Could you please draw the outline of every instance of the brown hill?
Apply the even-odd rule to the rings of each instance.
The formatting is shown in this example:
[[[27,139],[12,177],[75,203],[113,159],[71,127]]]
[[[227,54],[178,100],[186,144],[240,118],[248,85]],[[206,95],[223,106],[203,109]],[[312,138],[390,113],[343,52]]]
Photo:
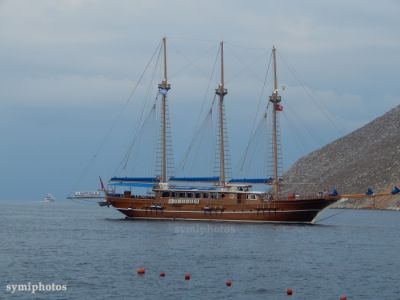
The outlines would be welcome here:
[[[288,183],[284,188],[284,192],[293,191],[305,194],[311,194],[324,189],[336,187],[339,193],[363,193],[371,186],[375,191],[386,191],[400,184],[400,106],[398,106],[357,130],[299,159],[284,175],[284,181]],[[389,209],[400,208],[400,195],[375,200],[375,207]],[[349,200],[346,207],[373,207],[373,201],[366,199],[362,200]]]

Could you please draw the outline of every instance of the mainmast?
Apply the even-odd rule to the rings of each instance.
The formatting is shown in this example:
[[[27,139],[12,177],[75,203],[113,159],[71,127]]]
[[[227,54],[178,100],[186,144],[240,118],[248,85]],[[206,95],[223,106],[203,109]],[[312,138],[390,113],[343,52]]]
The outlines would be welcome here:
[[[277,111],[281,111],[283,109],[279,103],[281,102],[281,98],[278,93],[277,69],[276,66],[276,50],[274,46],[272,49],[273,64],[274,86],[274,90],[272,95],[270,96],[269,101],[273,103],[272,122],[273,153],[273,167],[274,179],[273,183],[274,187],[274,197],[276,201],[279,197],[279,192],[280,186],[279,188],[278,165],[278,149],[277,126]]]
[[[225,187],[225,156],[224,133],[224,113],[223,109],[224,109],[223,103],[224,97],[227,93],[227,89],[225,89],[224,84],[224,67],[223,44],[223,40],[220,43],[220,48],[221,74],[220,83],[217,89],[216,88],[216,93],[219,97],[219,130],[220,144],[219,142],[220,150],[220,169],[219,182],[219,186]]]
[[[166,40],[165,36],[162,41],[163,45],[164,69],[164,74],[162,82],[158,86],[159,90],[162,95],[162,103],[161,114],[162,112],[161,121],[162,122],[161,127],[162,134],[161,141],[162,146],[161,169],[161,176],[160,181],[164,183],[167,181],[167,125],[166,106],[167,96],[168,90],[172,87],[168,83],[167,70],[167,59]]]

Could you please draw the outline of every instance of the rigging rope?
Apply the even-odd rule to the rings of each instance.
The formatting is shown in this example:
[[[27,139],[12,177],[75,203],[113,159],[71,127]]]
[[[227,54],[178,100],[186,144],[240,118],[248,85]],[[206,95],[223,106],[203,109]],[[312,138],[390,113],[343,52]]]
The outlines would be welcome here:
[[[215,93],[209,111],[206,116],[206,117],[201,125],[199,124],[209,92],[212,80],[214,76],[220,52],[220,48],[218,46],[218,49],[214,62],[205,93],[203,99],[199,114],[194,128],[194,133],[193,135],[187,151],[186,152],[183,159],[179,165],[180,165],[179,169],[182,170],[185,168],[187,161],[188,157],[190,153],[194,143],[209,114],[212,113],[212,109],[216,99]]]
[[[253,144],[256,137],[260,129],[261,130],[262,129],[262,125],[265,124],[267,124],[267,114],[270,104],[270,102],[268,102],[267,107],[265,111],[262,119],[260,119],[260,120],[257,127],[253,132],[250,138],[246,147],[246,149],[240,161],[241,162],[240,165],[239,172],[242,172],[246,163],[249,151],[252,144]],[[253,151],[253,155],[255,151],[255,149],[254,148]],[[251,156],[250,161],[253,159]]]
[[[211,83],[215,73],[216,67],[218,60],[220,52],[220,48],[218,46],[218,49],[214,62],[212,69],[211,75],[210,75],[206,90],[204,95],[202,103],[199,114],[197,120],[195,124],[194,131],[195,133],[198,129],[198,128],[201,118],[204,108],[206,102],[208,98],[208,94],[210,89]],[[209,109],[212,109],[212,107],[214,104],[216,97],[214,93],[214,97],[212,101],[211,108]]]
[[[131,91],[129,95],[125,101],[123,106],[119,112],[116,115],[113,120],[109,129],[100,143],[99,147],[96,149],[95,154],[91,158],[86,166],[78,177],[77,181],[73,184],[72,190],[76,190],[76,189],[94,163],[110,136],[122,115],[126,109],[143,79],[145,75],[155,56],[161,47],[163,43],[160,41],[154,52],[152,54],[149,60],[146,65],[144,70],[139,77],[135,85]]]
[[[202,127],[205,126],[199,130],[199,133],[201,133],[199,143],[199,147],[196,147],[195,150],[197,150],[195,154],[194,153],[194,158],[197,158],[202,149],[201,148],[201,144],[202,144],[204,139],[207,134],[207,128],[208,130],[210,125],[211,129],[212,132],[212,109],[210,109],[210,111],[206,118]],[[193,170],[194,166],[194,162],[195,160],[192,160],[192,166],[188,168],[190,173]],[[211,162],[210,170],[212,170],[212,167],[213,163]],[[196,160],[198,161],[204,162],[205,164],[205,161],[203,160]],[[204,158],[205,154],[201,157]]]
[[[295,126],[293,124],[291,120],[287,115],[285,111],[280,112],[282,113],[287,125],[294,133],[293,138],[294,136],[294,140],[297,146],[298,147],[302,149],[303,153],[307,152],[306,151],[305,147],[304,147],[303,143],[301,143],[298,139],[300,136],[299,131],[296,130],[299,129]]]
[[[340,211],[334,214],[321,219],[316,220],[314,223],[315,224],[317,224],[319,222],[332,218],[336,216],[345,212],[345,210],[341,210],[343,211]]]
[[[193,136],[188,148],[180,165],[180,170],[184,170],[189,156],[191,152],[196,140],[202,131],[210,122],[210,117],[212,121],[212,117],[213,107],[216,99],[216,95],[214,95],[213,101],[210,108],[208,113],[206,117],[201,125]]]
[[[331,118],[329,111],[329,110],[322,101],[317,101],[314,96],[313,93],[312,89],[307,84],[298,73],[293,66],[289,64],[289,63],[280,52],[277,51],[278,55],[282,58],[282,60],[286,65],[288,69],[304,90],[307,95],[309,96],[312,101],[320,110],[326,117],[334,128],[334,129],[339,131],[342,135],[343,134],[347,131],[343,129],[343,128],[337,125],[335,121]]]
[[[260,61],[260,58],[265,56],[265,53],[263,53],[255,58],[254,60],[249,63],[246,64],[234,51],[229,52],[236,58],[236,60],[240,62],[244,66],[241,70],[237,72],[226,80],[225,79],[225,84],[229,83],[241,75],[243,75],[243,72],[248,69],[254,65],[259,61]],[[264,80],[257,76],[255,72],[251,73],[252,74],[254,78],[255,78],[260,82],[264,82],[262,81]],[[235,48],[231,48],[232,51]]]
[[[123,159],[118,167],[114,172],[115,176],[118,172],[118,170],[126,170],[127,165],[129,161],[130,157],[132,153],[132,150],[138,140],[139,140],[143,133],[143,130],[151,118],[150,118],[153,114],[155,110],[156,106],[156,102],[158,98],[158,93],[152,107],[147,116],[141,125],[134,138],[130,144],[126,153]]]
[[[311,132],[313,131],[308,129],[310,128],[306,128],[308,127],[302,124],[306,122],[299,122],[304,126],[302,126],[314,142],[316,141],[317,145],[322,145],[324,144],[322,140],[321,140]],[[302,120],[301,116],[298,114],[297,114],[296,110],[292,109],[290,105],[289,106],[287,101],[285,106],[287,111],[294,115],[294,118],[290,118],[293,120],[295,119]]]
[[[183,57],[185,59],[189,62],[188,63],[184,65],[179,69],[173,73],[169,75],[169,78],[173,78],[185,69],[190,66],[191,66],[202,72],[202,73],[206,73],[204,70],[197,65],[195,63],[204,58],[205,54],[207,54],[212,51],[210,50],[215,50],[216,47],[214,46],[210,48],[202,55],[192,60],[189,59],[183,52],[176,48],[175,47],[172,43],[170,46],[170,47]]]
[[[140,128],[142,121],[144,113],[146,107],[146,103],[149,101],[151,92],[153,91],[155,86],[157,86],[155,80],[156,75],[158,70],[156,69],[161,65],[160,61],[161,59],[162,47],[160,46],[158,54],[151,77],[151,79],[147,87],[147,90],[144,99],[145,99],[140,116],[140,117],[135,128]],[[154,104],[152,101],[151,106],[151,110]],[[156,99],[157,101],[157,98],[158,94],[157,94]]]
[[[259,126],[261,126],[263,120],[267,118],[267,113],[270,103],[269,101],[268,101],[266,109],[262,118],[259,122],[259,124],[256,129],[256,120],[258,119],[258,115],[260,110],[261,103],[264,98],[264,94],[267,81],[271,65],[272,57],[272,52],[270,53],[267,65],[266,72],[264,78],[263,83],[258,102],[257,107],[253,121],[250,138],[247,145],[244,153],[241,160],[239,160],[243,162],[240,165],[239,172],[243,171],[246,160],[249,150],[251,144],[252,144],[254,137],[255,136]]]
[[[266,83],[267,82],[270,68],[272,59],[272,52],[271,52],[267,66],[267,71],[266,71],[263,84],[259,98],[255,115],[255,117],[253,120],[251,135],[252,135],[255,129],[256,124],[256,120],[258,117],[258,113],[260,110],[261,103],[263,99]],[[270,102],[268,101],[266,110],[268,110],[268,107]]]

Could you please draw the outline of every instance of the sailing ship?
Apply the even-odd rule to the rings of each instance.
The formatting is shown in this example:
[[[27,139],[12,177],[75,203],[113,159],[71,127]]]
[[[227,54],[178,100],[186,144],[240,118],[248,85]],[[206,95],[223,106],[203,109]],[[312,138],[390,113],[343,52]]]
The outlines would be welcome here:
[[[335,191],[331,193],[317,193],[312,196],[284,196],[281,189],[282,185],[281,179],[278,175],[278,141],[277,116],[282,109],[281,103],[282,99],[279,93],[277,75],[276,48],[272,48],[274,90],[268,101],[272,109],[273,174],[268,180],[227,180],[225,172],[225,151],[224,136],[225,132],[224,113],[224,99],[227,94],[224,81],[224,43],[220,42],[220,81],[215,93],[218,100],[219,162],[219,176],[208,178],[215,183],[207,187],[191,186],[192,187],[173,185],[174,180],[181,181],[204,181],[196,178],[176,178],[167,176],[167,118],[166,114],[167,96],[171,86],[168,81],[166,37],[162,41],[164,62],[163,71],[163,79],[158,87],[161,98],[161,175],[154,178],[113,177],[105,190],[105,201],[129,218],[134,219],[177,220],[193,220],[216,221],[249,222],[313,223],[319,213],[339,200],[341,196]],[[132,188],[151,184],[152,190],[151,195],[137,195]],[[268,188],[253,191],[252,183],[264,183],[269,184]],[[122,191],[117,191],[117,187],[122,187]]]

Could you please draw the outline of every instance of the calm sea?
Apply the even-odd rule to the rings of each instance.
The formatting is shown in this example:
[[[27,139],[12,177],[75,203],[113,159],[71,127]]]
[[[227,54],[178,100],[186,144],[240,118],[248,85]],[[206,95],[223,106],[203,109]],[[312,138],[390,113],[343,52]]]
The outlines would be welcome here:
[[[1,287],[0,298],[11,299],[275,299],[339,299],[340,295],[346,295],[348,299],[400,299],[400,212],[378,211],[328,210],[322,217],[340,213],[316,226],[231,224],[191,222],[143,221],[127,221],[117,212],[110,208],[101,208],[91,203],[63,202],[54,203],[0,203],[0,281]],[[12,293],[11,285],[29,285],[65,285],[65,291],[16,291]],[[138,267],[145,267],[145,276],[136,275]],[[285,292],[289,287],[293,289],[294,295],[289,298]],[[184,281],[184,272],[190,273],[191,281]],[[227,287],[224,282],[232,279],[232,287]],[[164,279],[159,277],[160,272],[166,272]]]

